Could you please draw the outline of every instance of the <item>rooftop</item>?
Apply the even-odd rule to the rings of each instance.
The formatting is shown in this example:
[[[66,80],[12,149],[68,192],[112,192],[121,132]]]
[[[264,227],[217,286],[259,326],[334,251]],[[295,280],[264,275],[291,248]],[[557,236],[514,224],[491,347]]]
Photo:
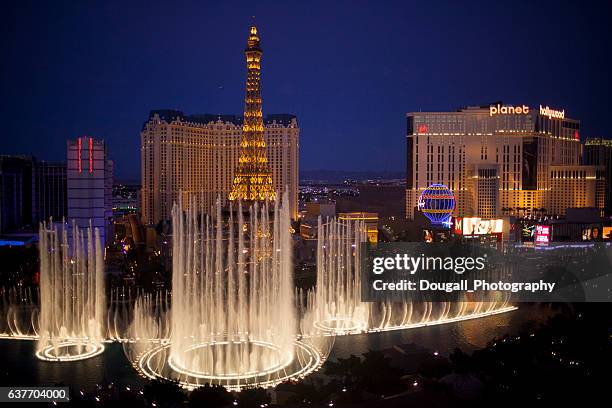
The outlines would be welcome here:
[[[158,110],[151,110],[147,121],[145,124],[153,118],[157,114],[160,118],[162,120],[168,123],[178,120],[206,125],[212,122],[220,121],[224,123],[228,122],[240,126],[242,125],[244,119],[242,115],[226,114],[208,114],[210,113],[185,115],[182,111],[167,109],[160,109]],[[296,115],[283,113],[284,114],[271,114],[264,116],[263,121],[265,125],[269,125],[275,122],[279,125],[286,126],[290,126],[292,119],[297,119]]]

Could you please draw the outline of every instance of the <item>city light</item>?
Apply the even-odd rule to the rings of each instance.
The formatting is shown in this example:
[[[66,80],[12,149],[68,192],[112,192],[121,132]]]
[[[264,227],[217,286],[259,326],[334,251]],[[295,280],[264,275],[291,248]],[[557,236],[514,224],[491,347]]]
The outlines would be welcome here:
[[[366,1],[357,6],[316,1],[284,7],[270,4],[190,4],[179,7],[123,7],[118,14],[93,6],[59,7],[41,1],[33,8],[7,2],[2,74],[4,137],[0,157],[0,404],[39,403],[43,405],[163,407],[182,406],[410,406],[579,405],[606,398],[612,322],[604,305],[612,299],[612,140],[607,132],[609,32],[612,3],[594,6],[525,4],[476,6],[403,4]]]

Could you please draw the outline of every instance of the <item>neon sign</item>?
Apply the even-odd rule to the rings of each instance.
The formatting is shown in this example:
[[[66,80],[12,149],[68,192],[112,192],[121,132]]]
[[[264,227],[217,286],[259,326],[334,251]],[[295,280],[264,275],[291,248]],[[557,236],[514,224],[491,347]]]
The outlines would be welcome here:
[[[546,225],[536,225],[535,230],[535,240],[536,244],[545,244],[549,243],[550,239],[550,226]]]
[[[82,151],[82,140],[79,136],[78,141],[78,154],[77,159],[78,157],[78,163],[79,173],[83,172],[82,171],[82,157],[81,159]]]
[[[455,218],[454,229],[455,234],[464,235],[479,235],[498,234],[503,233],[503,219],[495,219],[487,220],[475,217],[470,217],[466,218]]]
[[[540,115],[545,116],[546,116],[550,119],[555,118],[560,119],[564,119],[565,117],[565,111],[563,110],[560,111],[551,109],[548,106],[544,107],[541,104],[539,108]]]
[[[93,173],[93,141],[91,137],[89,139],[89,170],[90,174]]]
[[[458,217],[454,219],[454,233],[457,234],[462,235],[463,233],[463,219],[459,217]]]
[[[491,105],[489,108],[489,115],[491,116],[495,115],[518,114],[529,114],[529,107],[525,105],[515,107],[510,105],[506,106],[502,106],[500,103],[496,105]]]

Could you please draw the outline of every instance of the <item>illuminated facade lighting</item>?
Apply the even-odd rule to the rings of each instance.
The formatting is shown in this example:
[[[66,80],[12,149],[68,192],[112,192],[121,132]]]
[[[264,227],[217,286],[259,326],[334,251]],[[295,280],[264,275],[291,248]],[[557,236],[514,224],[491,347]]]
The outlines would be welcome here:
[[[447,185],[456,198],[455,216],[472,216],[490,218],[511,215],[519,216],[545,212],[551,214],[564,215],[566,208],[592,206],[602,209],[601,190],[603,182],[598,168],[581,165],[580,122],[566,116],[565,111],[543,106],[532,108],[526,105],[507,105],[498,103],[488,106],[469,107],[452,112],[413,112],[407,114],[407,161],[406,216],[413,219],[418,206],[419,195],[431,184],[438,183]],[[572,175],[572,179],[563,183],[554,175],[561,169]],[[578,177],[573,175],[587,173],[588,177]]]
[[[605,180],[605,195],[604,200],[605,212],[608,214],[612,214],[612,140],[600,138],[588,138],[585,143],[584,152],[584,165],[602,166],[604,173],[603,177]]]
[[[105,141],[86,136],[67,141],[67,159],[66,180],[67,222],[75,221],[78,227],[85,228],[90,227],[90,222],[93,227],[100,229],[103,242],[112,235],[112,193],[114,166],[113,161],[108,159]],[[85,171],[82,170],[85,164]]]
[[[342,221],[349,221],[354,222],[356,221],[363,222],[368,241],[372,243],[378,242],[378,227],[379,217],[378,213],[370,212],[349,212],[345,213],[338,213],[338,219]]]
[[[78,161],[78,170],[80,174],[82,171],[82,139],[80,138],[78,138],[78,151],[77,155]]]
[[[240,159],[243,128],[242,116],[203,114],[186,115],[179,111],[157,110],[151,112],[141,131],[141,166],[142,188],[141,201],[142,217],[144,224],[156,224],[161,220],[169,219],[172,206],[182,194],[185,209],[191,204],[184,198],[188,195],[196,201],[194,205],[200,206],[202,200],[204,209],[210,209],[219,197],[222,205],[226,205],[233,186],[233,180]],[[299,154],[299,126],[296,116],[285,114],[269,114],[264,117],[264,138],[275,191],[288,190],[292,218],[297,219]]]
[[[169,219],[173,204],[183,197],[184,210],[191,205],[188,197],[193,198],[195,205],[209,210],[219,198],[223,206],[231,199],[239,198],[243,200],[272,198],[278,192],[287,191],[292,218],[297,220],[299,153],[299,127],[296,115],[284,114],[269,114],[262,118],[259,78],[261,51],[256,34],[251,34],[246,52],[247,66],[247,87],[244,116],[200,114],[187,115],[180,111],[164,109],[151,111],[141,131],[141,174],[142,180],[141,201],[142,219],[144,224],[156,224],[160,221]]]
[[[93,173],[93,140],[90,136],[89,138],[89,172],[90,174]]]

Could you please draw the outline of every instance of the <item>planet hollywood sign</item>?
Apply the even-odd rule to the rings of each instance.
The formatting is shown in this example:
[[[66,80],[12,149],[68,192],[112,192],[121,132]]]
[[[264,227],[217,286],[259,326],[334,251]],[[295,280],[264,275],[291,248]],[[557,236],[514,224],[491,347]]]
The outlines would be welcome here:
[[[527,114],[530,112],[530,108],[525,105],[517,106],[496,104],[489,107],[489,116],[499,115],[522,114]],[[545,107],[539,104],[539,114],[546,117],[550,119],[554,118],[559,119],[565,119],[565,110],[554,110],[547,106]]]

